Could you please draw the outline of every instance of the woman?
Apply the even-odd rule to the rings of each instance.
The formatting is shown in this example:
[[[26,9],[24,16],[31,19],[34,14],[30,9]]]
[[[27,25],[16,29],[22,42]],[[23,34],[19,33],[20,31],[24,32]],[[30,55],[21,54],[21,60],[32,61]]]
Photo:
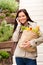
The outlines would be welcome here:
[[[15,23],[14,27],[15,25],[14,29],[14,33],[12,38],[15,43],[18,43],[18,42],[21,37],[23,31],[21,30],[21,26],[32,27],[33,25],[33,27],[37,24],[33,21],[32,21],[27,12],[25,9],[22,9],[18,11],[17,14],[17,15],[15,19]],[[17,65],[37,65],[36,59],[37,55],[37,50],[34,51],[36,52],[28,52],[23,50],[19,48],[18,44],[17,45],[17,46],[15,50],[15,54],[14,52],[15,56],[15,57]],[[37,47],[37,45],[41,44],[43,41],[43,34],[41,34],[39,38],[31,40],[31,41],[24,42],[23,45],[24,46],[25,44],[25,48],[29,47],[28,48],[31,46]]]

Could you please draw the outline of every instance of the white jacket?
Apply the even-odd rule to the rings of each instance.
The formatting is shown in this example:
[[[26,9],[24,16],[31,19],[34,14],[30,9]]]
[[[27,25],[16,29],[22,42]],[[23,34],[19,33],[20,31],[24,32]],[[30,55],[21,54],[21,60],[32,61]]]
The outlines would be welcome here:
[[[41,33],[40,37],[36,39],[34,39],[30,41],[32,46],[35,46],[36,47],[36,51],[35,52],[31,52],[31,53],[23,50],[19,48],[18,44],[17,46],[14,53],[16,57],[20,57],[27,58],[36,59],[37,55],[37,46],[43,42],[43,33]],[[19,38],[19,34],[21,26],[19,25],[18,25],[13,35],[12,40],[15,42],[17,42]],[[34,27],[36,24],[37,23],[33,23],[29,22],[30,26]]]

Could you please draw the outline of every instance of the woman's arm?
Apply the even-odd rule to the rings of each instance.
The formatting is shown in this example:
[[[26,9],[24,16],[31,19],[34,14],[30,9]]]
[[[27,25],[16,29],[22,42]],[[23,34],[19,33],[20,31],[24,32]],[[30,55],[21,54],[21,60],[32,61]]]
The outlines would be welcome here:
[[[40,37],[36,39],[34,39],[30,41],[29,41],[32,46],[37,46],[41,44],[42,42],[43,44],[43,32]]]
[[[22,25],[17,25],[17,27],[13,34],[12,39],[14,42],[18,42],[19,37],[19,33],[21,26]]]
[[[43,44],[43,32],[41,31],[41,27],[40,29],[40,37],[36,39],[34,39],[30,41],[29,41],[32,46],[37,46],[41,44],[42,42]],[[32,24],[32,26],[36,26],[34,25],[38,26],[38,24],[36,22]]]

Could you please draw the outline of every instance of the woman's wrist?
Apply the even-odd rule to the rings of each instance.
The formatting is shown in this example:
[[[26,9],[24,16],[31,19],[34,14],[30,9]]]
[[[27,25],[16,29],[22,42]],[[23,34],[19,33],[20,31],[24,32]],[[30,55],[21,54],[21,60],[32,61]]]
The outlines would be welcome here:
[[[16,30],[18,30],[19,31],[21,27],[20,23],[19,25],[18,23]]]
[[[33,40],[29,41],[31,45],[35,47],[37,44],[38,43],[34,41],[36,40]]]
[[[21,26],[21,24],[18,24],[18,26]]]

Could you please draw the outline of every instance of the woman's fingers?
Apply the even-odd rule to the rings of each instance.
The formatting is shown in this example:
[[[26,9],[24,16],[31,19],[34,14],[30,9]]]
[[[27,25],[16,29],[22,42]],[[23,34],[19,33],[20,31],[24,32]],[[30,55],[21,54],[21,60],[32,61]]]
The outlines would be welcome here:
[[[29,41],[27,41],[23,43],[19,46],[22,48],[27,48],[31,47],[31,45]]]
[[[24,43],[23,42],[22,47],[26,47],[24,48],[29,47],[32,46],[28,43]]]

